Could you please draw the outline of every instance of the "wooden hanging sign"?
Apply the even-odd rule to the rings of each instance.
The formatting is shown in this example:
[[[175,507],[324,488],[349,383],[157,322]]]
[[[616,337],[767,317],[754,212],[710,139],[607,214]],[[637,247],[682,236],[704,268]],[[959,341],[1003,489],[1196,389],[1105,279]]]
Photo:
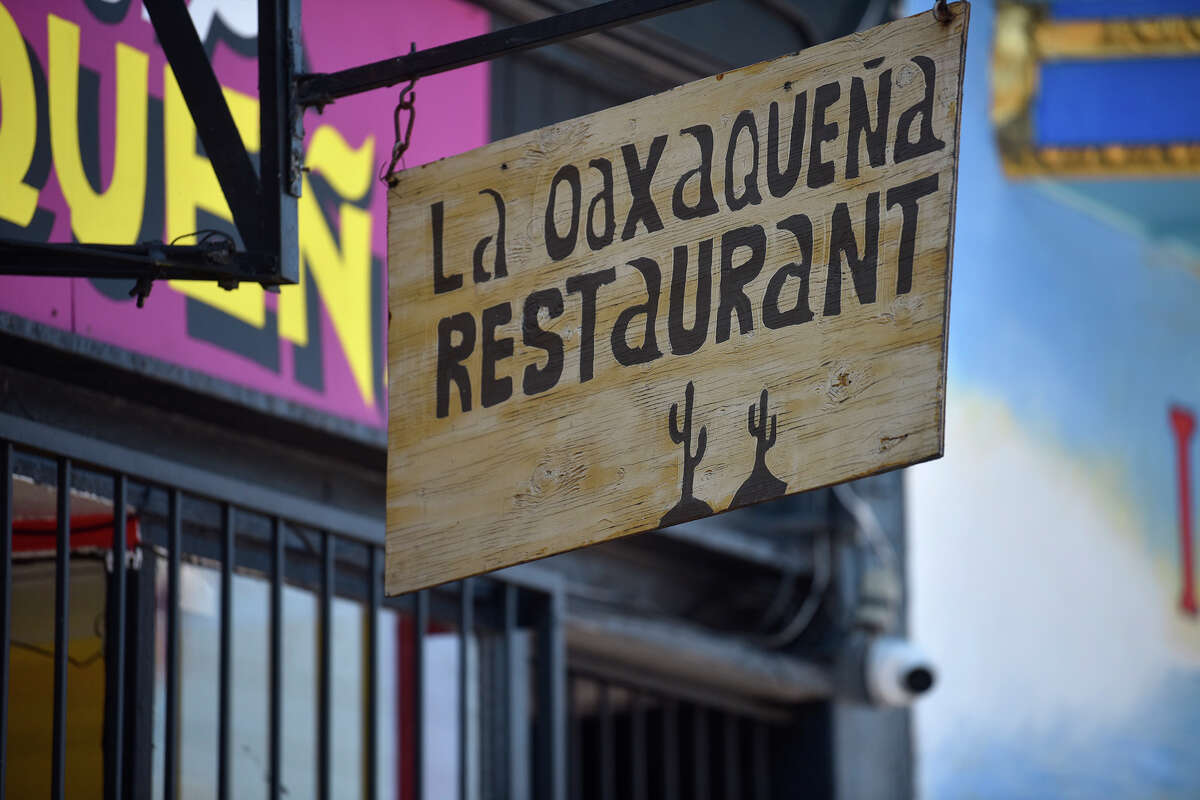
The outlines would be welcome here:
[[[969,5],[955,2],[944,24],[929,11],[785,57],[687,84],[668,92],[522,135],[399,174],[389,194],[389,438],[385,589],[396,594],[941,456],[943,447],[946,341],[961,97]]]

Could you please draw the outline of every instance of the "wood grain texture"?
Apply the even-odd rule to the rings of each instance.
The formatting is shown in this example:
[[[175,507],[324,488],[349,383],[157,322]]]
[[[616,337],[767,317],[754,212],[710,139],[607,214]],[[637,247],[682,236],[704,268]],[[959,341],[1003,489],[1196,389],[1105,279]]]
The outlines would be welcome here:
[[[942,453],[946,337],[967,3],[954,3],[946,25],[927,12],[819,46],[400,173],[389,195],[389,437],[386,592],[402,593],[678,521],[935,458]],[[711,204],[702,193],[703,133],[683,133],[698,125],[711,129]],[[788,186],[794,114],[804,113],[795,184]],[[712,254],[707,293],[700,264]],[[873,225],[878,227],[874,268],[870,256]],[[498,231],[498,203],[504,206],[503,235]]]

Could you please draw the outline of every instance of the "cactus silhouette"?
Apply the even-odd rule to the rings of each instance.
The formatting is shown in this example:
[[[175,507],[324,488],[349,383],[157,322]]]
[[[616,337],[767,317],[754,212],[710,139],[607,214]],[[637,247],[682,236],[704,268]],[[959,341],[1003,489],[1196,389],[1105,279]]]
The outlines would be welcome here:
[[[683,426],[678,425],[678,404],[673,402],[669,414],[669,434],[675,443],[683,445],[684,454],[681,497],[678,503],[664,515],[660,521],[660,527],[664,527],[711,514],[712,510],[709,505],[693,496],[694,476],[695,468],[704,456],[707,442],[707,432],[705,427],[701,426],[696,436],[694,452],[692,445],[692,416],[694,396],[694,385],[690,380],[685,390],[685,404]]]
[[[706,449],[706,428],[702,426],[697,434],[695,454],[691,452],[692,415],[694,394],[694,385],[689,381],[685,391],[685,407],[683,428],[679,427],[677,418],[678,404],[672,404],[669,416],[670,435],[673,441],[684,446],[684,477],[683,492],[684,496],[692,496],[694,468],[702,459]]]
[[[767,467],[765,461],[766,452],[775,445],[777,430],[777,418],[775,414],[771,414],[769,433],[767,423],[768,391],[764,388],[761,393],[756,415],[756,406],[752,403],[748,409],[748,431],[756,440],[756,449],[754,466],[750,475],[735,494],[730,508],[747,505],[781,496],[786,492],[787,484],[774,476]]]
[[[758,439],[758,445],[756,455],[756,461],[762,461],[766,451],[774,446],[776,439],[776,428],[777,416],[773,413],[770,418],[770,433],[766,434],[766,411],[768,400],[768,393],[765,388],[760,395],[758,422],[755,422],[755,405],[751,404],[748,409],[748,429],[750,434]]]

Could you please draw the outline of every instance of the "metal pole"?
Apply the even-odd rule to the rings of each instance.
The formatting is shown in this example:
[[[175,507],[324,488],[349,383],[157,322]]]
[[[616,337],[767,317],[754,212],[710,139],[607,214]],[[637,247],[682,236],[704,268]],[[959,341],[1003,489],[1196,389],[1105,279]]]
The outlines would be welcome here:
[[[571,800],[583,800],[584,794],[583,771],[583,722],[582,711],[577,704],[581,689],[581,679],[574,677],[568,677],[569,752],[570,794]]]
[[[697,705],[693,707],[693,788],[692,799],[697,800],[709,800],[709,763],[708,712],[702,707]]]
[[[12,569],[13,483],[12,479],[13,461],[13,448],[11,442],[3,441],[0,445],[0,567],[3,571],[2,606],[0,613],[0,645],[4,649],[0,653],[0,800],[4,800],[7,762],[7,738],[10,665],[9,656],[11,637]]]
[[[379,638],[378,618],[382,599],[382,580],[378,547],[370,546],[368,553],[368,599],[366,629],[366,672],[365,715],[366,737],[365,782],[367,800],[378,800],[378,706],[379,672],[378,668]]]
[[[117,800],[123,796],[124,783],[125,697],[126,598],[127,590],[126,555],[126,506],[127,480],[125,474],[117,474],[114,478],[113,501],[113,538],[111,551],[113,560],[112,591],[113,608],[109,617],[113,621],[108,651],[111,661],[105,666],[110,689],[106,703],[106,716],[109,727],[109,771],[112,797]]]
[[[527,753],[522,742],[525,730],[525,720],[516,706],[517,683],[525,674],[521,667],[517,645],[519,614],[519,588],[511,583],[505,583],[503,593],[504,677],[505,696],[504,701],[505,720],[503,729],[506,740],[505,757],[503,768],[505,795],[519,799],[522,786],[518,779],[523,773],[523,766],[519,761]]]
[[[70,487],[71,479],[71,461],[66,458],[59,458],[57,464],[57,515],[55,593],[55,630],[53,722],[51,797],[55,800],[63,800],[65,788],[65,748],[67,705],[67,678],[69,631]]]
[[[274,800],[281,799],[282,681],[283,578],[285,569],[285,534],[278,518],[272,517],[271,522],[271,540],[273,552],[270,599],[271,625],[269,651],[270,688],[269,707],[269,765],[268,769],[269,795]]]
[[[459,636],[459,673],[458,680],[459,718],[458,743],[459,769],[459,800],[475,800],[472,795],[471,784],[474,772],[471,731],[474,725],[473,692],[470,684],[472,676],[470,656],[474,622],[474,609],[473,582],[470,578],[460,581]]]
[[[600,800],[616,800],[615,771],[615,732],[612,711],[612,688],[609,683],[599,684],[600,764]]]
[[[164,800],[174,800],[178,792],[178,766],[179,696],[180,582],[181,560],[181,494],[179,489],[174,488],[169,491],[168,554],[168,580],[165,687],[166,691],[165,716],[164,777]]]
[[[566,646],[562,622],[564,615],[565,598],[562,590],[555,590],[545,598],[542,617],[539,622],[537,680],[539,688],[538,713],[541,720],[538,745],[541,753],[538,796],[550,800],[563,800],[567,797]]]
[[[218,760],[217,791],[219,800],[227,800],[231,795],[231,772],[229,764],[229,754],[231,739],[232,650],[233,576],[236,554],[235,543],[234,510],[227,502],[221,508],[222,556],[220,592],[221,596],[218,719]]]
[[[648,774],[647,751],[646,718],[643,696],[639,693],[634,693],[631,698],[630,707],[631,726],[630,745],[630,757],[633,788],[632,793],[633,800],[648,800]]]
[[[322,532],[322,563],[320,593],[319,647],[318,724],[318,780],[317,791],[319,800],[327,800],[331,795],[331,720],[332,620],[332,600],[334,577],[335,540],[329,532]]]
[[[413,765],[413,783],[415,800],[424,800],[424,662],[425,638],[429,623],[429,601],[428,590],[420,590],[415,597],[415,624],[413,664],[414,671],[413,688],[413,727],[415,740],[412,744],[414,756]]]
[[[663,800],[679,800],[680,775],[678,708],[677,701],[664,697],[663,702],[662,732],[663,738]]]
[[[760,721],[755,721],[753,729],[753,736],[754,794],[755,800],[769,800],[771,795],[770,774],[769,731],[766,724]]]
[[[726,800],[740,800],[741,796],[739,721],[734,714],[726,712],[724,716],[724,760],[725,796]]]

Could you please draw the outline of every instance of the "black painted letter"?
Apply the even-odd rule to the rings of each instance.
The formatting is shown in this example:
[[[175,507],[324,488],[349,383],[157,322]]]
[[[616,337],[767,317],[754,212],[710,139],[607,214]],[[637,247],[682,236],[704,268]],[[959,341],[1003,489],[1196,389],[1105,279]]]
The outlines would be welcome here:
[[[595,272],[569,276],[566,281],[566,289],[569,294],[579,293],[581,297],[581,313],[579,370],[581,383],[593,378],[594,345],[597,298],[599,287],[616,281],[615,267],[609,268]]]
[[[590,202],[588,212],[586,237],[589,248],[594,251],[601,249],[612,242],[615,234],[614,183],[612,165],[608,159],[598,158],[590,161],[588,166],[600,172],[603,182],[603,188]],[[595,213],[599,203],[604,203],[604,227],[602,233],[595,233]]]
[[[865,136],[869,162],[872,167],[880,167],[885,164],[892,71],[889,69],[880,74],[878,79],[875,127],[871,128],[864,83],[858,76],[852,79],[850,94],[846,167],[844,176],[850,180],[859,176],[859,141]]]
[[[550,319],[559,318],[564,312],[563,296],[557,287],[534,292],[527,297],[524,304],[522,329],[524,345],[547,351],[547,361],[543,368],[533,364],[526,365],[523,378],[523,390],[526,395],[533,395],[550,389],[557,384],[562,374],[564,357],[562,338],[557,334],[540,328],[538,317],[539,311],[544,308],[548,310]]]
[[[817,87],[814,98],[807,184],[809,188],[818,188],[832,183],[836,177],[834,161],[821,161],[821,147],[824,142],[836,139],[838,132],[837,122],[825,123],[825,111],[840,98],[840,83],[834,82]]]
[[[760,150],[755,117],[750,110],[742,110],[737,116],[731,130],[726,156],[725,181],[725,191],[727,206],[732,211],[736,211],[748,205],[759,204],[762,200],[758,185],[758,177]],[[750,134],[752,145],[752,158],[750,170],[743,179],[743,191],[740,197],[736,195],[736,189],[733,176],[734,160],[740,135],[743,130],[747,130]]]
[[[858,248],[847,204],[838,202],[832,216],[829,257],[824,316],[834,316],[840,314],[841,288],[841,258],[844,253],[851,272],[853,281],[860,304],[874,303],[876,295],[877,281],[879,214],[879,192],[873,192],[868,195],[866,203],[866,233],[862,258],[858,256]]]
[[[802,158],[806,124],[807,100],[807,91],[801,91],[794,100],[787,166],[783,171],[779,170],[779,108],[777,102],[772,102],[769,109],[769,118],[767,152],[767,182],[770,193],[776,198],[785,196],[796,184],[802,164]]]
[[[899,204],[903,215],[899,252],[896,294],[902,294],[911,291],[914,253],[918,218],[918,199],[938,191],[938,174],[936,173],[901,186],[889,189],[886,195],[887,209]]]
[[[578,234],[581,199],[581,188],[579,171],[574,165],[568,164],[560,168],[551,181],[545,214],[544,231],[547,253],[555,261],[564,259],[571,254],[575,246]],[[559,236],[555,220],[556,203],[558,186],[561,181],[565,181],[569,184],[571,192],[571,207],[570,226],[566,236]]]
[[[721,276],[716,331],[716,342],[722,342],[730,339],[731,317],[733,311],[737,313],[740,334],[744,334],[753,329],[753,320],[750,302],[743,289],[760,274],[765,261],[766,237],[763,227],[757,225],[733,229],[723,234],[721,241]],[[748,258],[737,267],[733,267],[733,256],[736,249],[748,246],[751,251]]]
[[[668,331],[672,352],[676,355],[687,355],[699,349],[706,342],[711,310],[711,282],[713,239],[705,239],[698,244],[696,301],[693,325],[689,330],[683,320],[687,282],[688,248],[684,245],[675,246],[673,254],[673,268],[669,302]]]
[[[481,354],[482,358],[481,379],[481,405],[486,408],[497,404],[510,398],[512,394],[512,378],[507,376],[497,379],[495,373],[496,363],[513,355],[513,341],[511,337],[495,339],[495,329],[512,321],[511,304],[507,302],[484,309],[481,322],[482,332]]]
[[[431,205],[434,285],[434,294],[452,291],[459,288],[463,285],[463,277],[461,273],[448,276],[444,275],[443,258],[443,234],[444,204],[441,200]]]
[[[436,416],[440,419],[449,415],[450,382],[454,382],[458,387],[462,411],[467,413],[471,408],[471,393],[469,372],[463,363],[474,350],[476,331],[474,319],[468,311],[438,320],[438,352],[436,382]],[[461,341],[456,345],[452,343],[452,334],[456,331],[461,335]]]
[[[916,56],[911,60],[921,68],[925,82],[925,90],[923,99],[901,114],[897,123],[893,159],[894,163],[898,163],[943,149],[946,143],[935,136],[932,127],[936,70],[934,61],[927,56]],[[919,140],[915,143],[910,142],[910,137],[912,124],[918,114],[922,117],[919,132]]]
[[[700,149],[700,166],[683,174],[675,185],[672,200],[672,210],[675,217],[681,220],[697,218],[713,214],[719,211],[713,191],[711,174],[714,139],[711,127],[707,125],[698,125],[680,130],[681,135],[688,135],[695,138]],[[694,178],[699,180],[699,199],[693,207],[686,204],[684,197],[685,187]]]
[[[805,214],[795,214],[777,223],[777,229],[789,231],[795,236],[801,251],[801,262],[792,262],[779,269],[770,279],[764,296],[762,312],[763,324],[767,329],[778,329],[807,322],[814,318],[809,303],[809,283],[813,245],[813,235],[811,222]],[[800,281],[795,305],[791,310],[781,311],[779,307],[780,296],[786,281],[793,276]]]
[[[479,194],[491,196],[497,208],[498,220],[496,239],[496,252],[493,271],[495,277],[506,277],[505,232],[505,206],[502,198],[499,193],[491,189],[482,189]],[[487,236],[478,242],[474,251],[473,266],[475,283],[481,283],[491,279],[494,275],[489,275],[483,266],[483,253],[493,237]]]
[[[657,344],[655,327],[658,313],[661,285],[661,272],[656,262],[648,258],[638,258],[628,263],[642,274],[647,294],[646,302],[632,306],[621,311],[614,323],[611,335],[611,346],[613,355],[617,362],[625,366],[650,362],[662,356]],[[640,315],[645,315],[645,329],[643,343],[637,347],[629,347],[627,340],[627,331],[633,320]]]
[[[651,195],[651,182],[666,145],[668,137],[664,134],[653,139],[645,166],[639,164],[636,146],[632,144],[623,145],[621,149],[627,174],[627,180],[631,195],[632,201],[622,233],[622,240],[629,240],[635,235],[637,223],[642,221],[648,233],[663,229],[663,224]]]

